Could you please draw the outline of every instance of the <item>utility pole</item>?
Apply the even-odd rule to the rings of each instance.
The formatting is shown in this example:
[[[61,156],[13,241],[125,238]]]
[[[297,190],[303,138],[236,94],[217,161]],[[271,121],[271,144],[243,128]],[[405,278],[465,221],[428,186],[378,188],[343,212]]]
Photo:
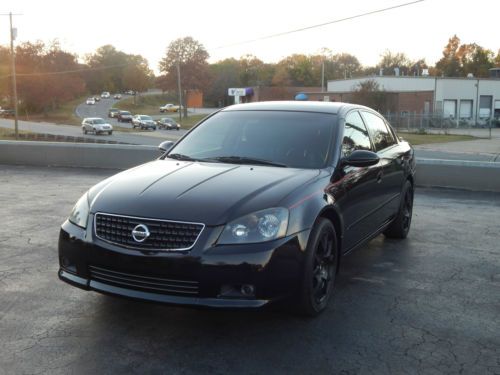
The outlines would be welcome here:
[[[321,86],[322,92],[325,92],[324,84],[325,72],[325,62],[323,58],[322,63],[321,80]]]
[[[18,138],[18,107],[17,88],[16,75],[15,62],[15,58],[14,41],[17,35],[17,29],[14,29],[12,23],[12,15],[17,16],[22,14],[13,14],[11,12],[7,14],[0,14],[2,16],[9,16],[10,22],[10,36],[11,58],[11,70],[12,80],[13,100],[15,120],[15,135],[16,141]]]
[[[179,111],[178,109],[179,115],[179,121],[183,120],[182,119],[182,93],[181,89],[180,70],[180,63],[179,58],[178,56],[177,63],[177,76],[178,86],[179,104]]]

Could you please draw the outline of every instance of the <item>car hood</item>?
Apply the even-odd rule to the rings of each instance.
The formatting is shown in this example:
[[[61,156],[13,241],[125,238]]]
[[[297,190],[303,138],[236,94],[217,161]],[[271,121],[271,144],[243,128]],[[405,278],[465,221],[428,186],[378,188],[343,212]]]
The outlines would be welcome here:
[[[232,164],[173,161],[167,159],[154,161],[116,175],[94,186],[89,192],[92,213],[101,212],[133,216],[205,223],[207,225],[217,225],[222,224],[246,214],[266,208],[278,206],[283,198],[299,187],[319,175],[319,170],[307,170],[262,166],[236,165]]]

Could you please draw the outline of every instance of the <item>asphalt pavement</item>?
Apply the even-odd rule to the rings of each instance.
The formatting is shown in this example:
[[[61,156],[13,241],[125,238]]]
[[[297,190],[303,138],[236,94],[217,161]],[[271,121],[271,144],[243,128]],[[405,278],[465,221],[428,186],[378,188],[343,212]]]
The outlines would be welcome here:
[[[3,219],[0,231],[0,374],[126,374],[432,374],[500,374],[500,259],[498,225],[500,214],[500,195],[446,190],[417,190],[412,227],[408,240],[400,241],[378,237],[343,260],[334,298],[325,313],[313,320],[300,318],[286,310],[276,311],[240,312],[212,310],[198,310],[144,303],[116,298],[76,289],[58,280],[57,240],[60,226],[81,194],[91,185],[107,177],[111,171],[30,167],[0,166],[0,204]]]

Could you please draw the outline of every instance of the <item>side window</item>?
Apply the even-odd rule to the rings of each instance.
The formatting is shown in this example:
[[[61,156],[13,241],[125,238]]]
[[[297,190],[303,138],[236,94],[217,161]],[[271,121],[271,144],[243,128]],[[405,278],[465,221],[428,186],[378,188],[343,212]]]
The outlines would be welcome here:
[[[353,151],[358,150],[371,150],[371,145],[369,136],[367,130],[358,111],[352,112],[347,115],[346,120],[344,127],[344,136],[342,144],[342,155],[347,158]]]
[[[369,112],[363,111],[363,116],[366,121],[369,130],[370,130],[376,151],[380,151],[397,143],[391,131],[387,127],[383,119],[376,115]]]

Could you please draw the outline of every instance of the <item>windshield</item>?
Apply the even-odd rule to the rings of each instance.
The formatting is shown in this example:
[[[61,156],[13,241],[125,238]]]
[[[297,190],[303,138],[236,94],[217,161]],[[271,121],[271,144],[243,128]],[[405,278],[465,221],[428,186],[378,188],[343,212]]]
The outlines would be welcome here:
[[[93,122],[93,124],[105,124],[105,121],[102,119],[95,119]]]
[[[186,158],[198,159],[209,159],[235,163],[244,162],[243,158],[270,162],[296,168],[321,168],[325,167],[329,157],[336,116],[331,114],[302,112],[268,111],[229,111],[218,113],[208,119],[190,133],[170,151],[169,155],[181,155]]]
[[[150,116],[142,115],[143,116],[139,116],[141,120],[152,120],[152,118]]]
[[[173,119],[169,118],[162,118],[161,121],[164,122],[171,123],[175,123]]]
[[[130,115],[130,112],[126,111],[121,111],[120,114],[123,115]]]

